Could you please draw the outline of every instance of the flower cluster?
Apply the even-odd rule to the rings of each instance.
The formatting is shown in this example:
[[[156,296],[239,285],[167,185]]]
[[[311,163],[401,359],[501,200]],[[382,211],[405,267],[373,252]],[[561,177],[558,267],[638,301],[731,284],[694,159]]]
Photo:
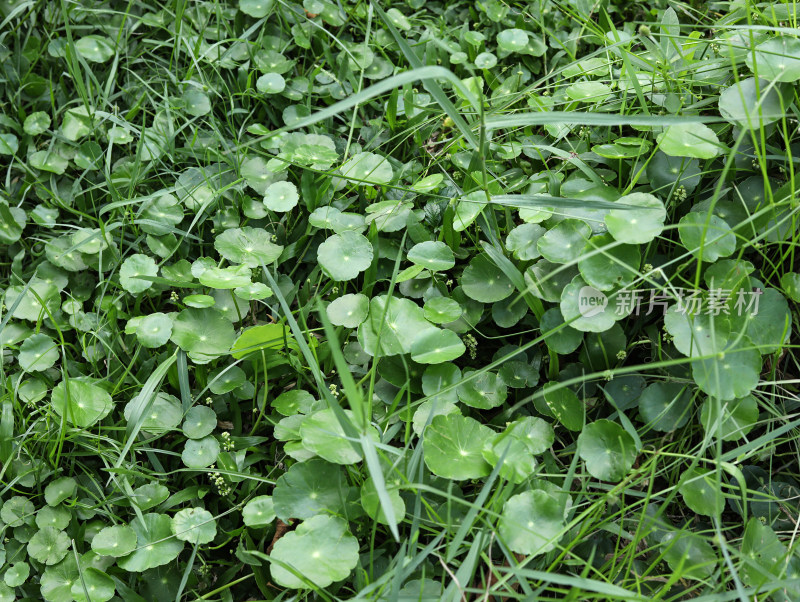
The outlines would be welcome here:
[[[225,497],[231,494],[232,490],[230,486],[225,480],[223,476],[213,470],[216,466],[212,464],[212,471],[208,472],[207,475],[212,484],[214,485],[217,491],[220,496]]]
[[[471,334],[468,334],[463,337],[463,342],[467,349],[471,359],[476,359],[477,353],[477,349],[478,343],[475,337]]]

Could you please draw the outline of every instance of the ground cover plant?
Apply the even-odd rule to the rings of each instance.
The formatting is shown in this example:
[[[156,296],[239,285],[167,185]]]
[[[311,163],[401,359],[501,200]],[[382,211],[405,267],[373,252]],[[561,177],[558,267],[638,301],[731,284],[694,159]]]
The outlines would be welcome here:
[[[794,2],[460,1],[268,0],[152,2],[1,0],[0,10],[0,601],[362,600],[800,600],[800,517],[798,312],[800,277],[797,183],[800,5]]]

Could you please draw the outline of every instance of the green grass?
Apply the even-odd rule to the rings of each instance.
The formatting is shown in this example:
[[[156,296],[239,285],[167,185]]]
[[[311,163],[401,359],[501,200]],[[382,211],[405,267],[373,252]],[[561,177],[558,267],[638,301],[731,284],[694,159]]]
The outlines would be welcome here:
[[[601,2],[345,2],[272,0],[78,3],[0,1],[0,529],[0,600],[529,600],[794,600],[800,598],[797,338],[800,279],[797,187],[799,54],[798,3]],[[695,289],[707,310],[718,288],[730,297],[709,314],[673,311],[683,292]],[[641,312],[614,313],[627,294],[642,295]],[[762,290],[757,315],[738,315],[754,289]],[[586,315],[585,296],[607,297],[606,310]]]

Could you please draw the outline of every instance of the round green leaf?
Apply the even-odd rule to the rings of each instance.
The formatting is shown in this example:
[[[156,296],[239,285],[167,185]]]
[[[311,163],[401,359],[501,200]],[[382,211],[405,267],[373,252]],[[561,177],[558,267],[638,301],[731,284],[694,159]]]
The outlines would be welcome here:
[[[658,135],[657,140],[660,150],[667,155],[679,157],[689,157],[703,159],[710,159],[715,157],[720,153],[721,145],[714,131],[702,124],[681,124],[667,127],[664,132]]]
[[[580,276],[576,276],[563,290],[560,305],[560,310],[564,320],[575,330],[586,332],[603,332],[609,330],[621,316],[616,314],[616,307],[602,292],[588,285]]]
[[[247,502],[242,511],[243,519],[244,524],[249,527],[258,528],[263,527],[271,523],[276,517],[273,505],[273,497],[266,495],[261,495],[253,498]]]
[[[66,555],[70,546],[70,539],[67,534],[52,527],[44,527],[36,532],[27,544],[27,550],[29,555],[34,559],[46,565],[53,565],[61,561]]]
[[[748,129],[757,129],[762,126],[775,122],[782,118],[784,114],[780,94],[775,87],[764,93],[770,83],[765,80],[757,80],[753,78],[747,78],[735,83],[721,92],[719,99],[719,107],[722,117],[737,126]]]
[[[220,268],[215,266],[203,270],[198,277],[201,284],[215,289],[224,290],[234,289],[238,287],[246,286],[251,283],[251,268],[246,265],[238,265],[234,266],[228,266],[224,268]]]
[[[341,233],[347,230],[362,230],[365,225],[365,217],[359,214],[343,212],[331,206],[326,206],[315,209],[309,216],[309,224],[317,228],[325,229],[329,229],[336,233]]]
[[[626,287],[634,281],[638,274],[641,257],[638,246],[616,244],[614,238],[608,233],[590,238],[581,254],[578,267],[582,277],[587,284],[599,290],[604,291]]]
[[[180,401],[173,396],[163,392],[157,392],[147,408],[143,405],[146,401],[138,395],[134,396],[125,406],[123,414],[128,423],[139,421],[141,430],[151,433],[158,434],[164,433],[177,427],[182,418],[182,411]]]
[[[44,151],[37,151],[28,156],[28,161],[30,166],[36,169],[53,173],[59,175],[63,174],[68,166],[68,161],[60,156],[53,152]]]
[[[713,433],[724,441],[736,441],[746,436],[755,426],[758,420],[759,414],[757,400],[751,395],[742,398],[727,401],[715,400],[708,397],[701,407],[700,420],[706,433]]]
[[[317,253],[319,264],[328,276],[337,281],[346,281],[355,278],[371,265],[373,258],[373,248],[368,239],[360,234],[349,230],[331,236],[319,245]]]
[[[436,475],[455,480],[476,479],[489,475],[491,467],[483,457],[482,450],[494,437],[494,432],[474,419],[457,414],[435,415],[424,434],[423,440],[424,460],[426,465]]]
[[[695,467],[684,472],[681,478],[682,483],[678,490],[687,506],[696,513],[707,516],[719,516],[724,508],[725,500],[719,483],[713,470],[705,470]]]
[[[792,82],[800,80],[800,38],[785,36],[779,36],[758,44],[753,53],[749,52],[745,55],[745,64],[760,77],[769,80],[776,80],[780,82]]]
[[[240,0],[239,7],[242,12],[258,19],[265,17],[270,11],[273,5],[273,0]]]
[[[690,212],[681,219],[678,224],[678,231],[681,242],[694,256],[699,258],[702,250],[702,260],[712,262],[718,259],[732,254],[736,248],[736,237],[728,224],[723,220],[715,215],[708,215],[698,212]]]
[[[150,348],[156,348],[162,346],[168,342],[172,333],[172,319],[164,313],[157,312],[143,317],[138,324],[136,331],[137,340],[145,347]]]
[[[651,194],[643,193],[633,193],[618,199],[615,204],[632,206],[635,208],[624,208],[612,210],[605,216],[605,223],[610,234],[619,242],[630,244],[644,244],[649,242],[662,232],[666,216],[666,212],[663,202]]]
[[[450,270],[455,264],[455,260],[454,255],[449,246],[442,242],[438,241],[425,241],[415,245],[408,252],[407,259],[413,263],[419,265],[432,272]]]
[[[785,344],[789,342],[792,330],[792,318],[788,303],[780,292],[772,288],[765,288],[759,296],[757,312],[752,310],[746,313],[747,326],[746,333],[752,342],[759,347],[759,352],[763,355],[775,353]]]
[[[166,514],[148,513],[132,520],[130,524],[137,537],[137,548],[130,554],[117,561],[119,567],[128,572],[141,572],[170,563],[177,558],[184,546],[183,542],[174,537],[171,529],[172,521]]]
[[[211,392],[217,395],[221,395],[232,391],[240,387],[246,383],[247,379],[246,373],[238,366],[226,366],[218,369],[209,374],[208,379],[208,386]]]
[[[469,193],[463,196],[457,203],[455,207],[453,219],[453,229],[458,232],[464,231],[476,220],[488,203],[488,197],[486,192],[482,190],[478,190]]]
[[[51,118],[46,112],[38,111],[27,116],[23,124],[23,130],[28,134],[34,136],[44,133],[51,126]]]
[[[538,258],[541,254],[537,244],[546,231],[542,226],[532,223],[524,223],[514,228],[509,234],[506,240],[506,246],[514,255],[519,260],[526,261]]]
[[[489,52],[482,52],[476,56],[475,61],[475,66],[480,69],[490,69],[497,65],[497,57],[493,53]]]
[[[9,133],[0,133],[0,155],[8,155],[12,156],[15,155],[19,148],[19,142],[16,135]]]
[[[502,541],[514,552],[528,556],[535,556],[554,549],[566,529],[564,518],[564,503],[554,495],[542,490],[529,490],[513,496],[507,500],[503,507],[498,527],[498,533]]]
[[[663,537],[661,542],[664,558],[675,575],[684,578],[699,580],[704,580],[713,573],[719,561],[718,555],[705,538],[697,534],[689,532],[670,532]]]
[[[216,462],[220,451],[220,446],[218,441],[212,436],[207,436],[201,439],[191,439],[187,441],[181,454],[181,458],[185,466],[189,468],[198,469],[207,467]]]
[[[190,358],[197,363],[206,363],[230,350],[235,338],[235,333],[231,322],[215,309],[211,308],[198,309],[190,308],[180,312],[174,319],[172,333],[170,339],[179,347],[187,352]]]
[[[458,335],[451,330],[443,329],[425,331],[415,338],[411,348],[411,356],[414,361],[424,364],[438,364],[452,361],[461,356],[467,349]]]
[[[384,525],[389,524],[381,505],[381,501],[372,478],[368,478],[361,487],[360,496],[361,505],[369,517]],[[394,516],[396,521],[400,522],[406,514],[406,509],[405,502],[396,487],[387,486],[387,492],[393,511]]]
[[[50,506],[56,506],[62,503],[62,502],[75,496],[77,492],[77,482],[71,477],[61,477],[48,484],[45,490],[45,501]]]
[[[274,512],[280,518],[285,521],[291,518],[306,519],[318,514],[343,513],[348,487],[345,476],[339,467],[323,460],[316,458],[292,465],[287,472],[279,477],[273,491]]]
[[[267,209],[278,212],[286,212],[296,207],[299,201],[299,194],[295,185],[287,181],[272,183],[267,189],[264,196],[263,203]]]
[[[199,507],[195,508],[186,508],[177,512],[172,519],[171,526],[172,532],[177,539],[188,542],[192,544],[203,544],[210,543],[215,538],[217,529],[216,521],[211,513],[204,509]]]
[[[587,81],[574,84],[565,89],[565,93],[570,99],[583,102],[592,103],[600,103],[606,100],[612,93],[609,86],[600,82],[590,81]]]
[[[472,370],[464,373],[464,380],[460,382],[457,388],[458,399],[467,405],[480,409],[491,409],[500,406],[505,400],[507,396],[507,386],[500,375],[493,372],[484,372],[476,377],[467,379]]]
[[[286,87],[286,83],[284,78],[281,74],[275,73],[266,73],[257,79],[256,86],[259,91],[265,94],[278,94],[284,91]]]
[[[79,53],[87,60],[92,62],[103,63],[108,61],[115,53],[113,41],[106,37],[95,35],[88,35],[79,39],[75,42],[75,46]]]
[[[542,335],[546,335],[544,340],[547,346],[554,351],[560,354],[569,354],[576,350],[580,345],[583,340],[583,333],[569,326],[563,326],[558,331],[554,331],[564,323],[564,318],[558,308],[549,308],[542,316],[540,323],[540,328]],[[551,332],[553,334],[545,334]]]
[[[279,324],[265,324],[246,329],[236,340],[232,348],[232,356],[236,359],[240,359],[250,357],[261,359],[261,354],[262,350],[276,350],[283,349],[286,341],[291,346],[296,346],[289,330],[287,327]]]
[[[691,362],[693,379],[701,390],[707,394],[725,400],[745,397],[757,386],[762,365],[761,357],[757,349],[752,349],[750,341],[745,337],[738,347],[732,348],[719,353],[715,357],[695,360]]]
[[[377,154],[369,152],[363,152],[353,156],[345,163],[340,168],[340,172],[343,177],[358,180],[355,184],[388,184],[392,179],[394,175],[392,167],[387,159]]]
[[[9,566],[4,575],[3,579],[6,585],[11,588],[22,586],[27,580],[30,573],[30,566],[25,562],[15,562]]]
[[[484,253],[474,257],[464,271],[461,278],[461,285],[464,292],[470,298],[483,303],[492,303],[506,298],[514,292],[514,288],[511,282]]]
[[[538,250],[544,258],[553,263],[570,263],[577,259],[582,253],[587,241],[591,234],[591,227],[585,222],[581,220],[568,218],[561,221],[554,227],[540,237],[537,244]]]
[[[429,420],[436,416],[454,413],[460,413],[460,409],[456,404],[444,399],[429,399],[420,404],[417,408],[413,416],[412,423],[412,427],[416,435],[421,437]]]
[[[63,506],[52,507],[50,506],[44,506],[37,511],[35,521],[37,527],[41,528],[48,526],[61,530],[66,529],[69,524],[71,519],[71,515],[69,510]]]
[[[211,102],[207,94],[201,90],[196,88],[188,88],[183,94],[182,99],[184,103],[184,107],[187,113],[195,117],[200,117],[209,114],[212,109]]]
[[[800,273],[794,272],[786,272],[781,278],[781,285],[786,295],[795,302],[800,302]]]
[[[213,409],[207,406],[201,406],[197,405],[189,409],[184,420],[182,427],[183,432],[189,439],[202,439],[212,433],[217,425],[217,416]]]
[[[189,307],[201,309],[215,306],[215,300],[213,296],[202,294],[195,294],[193,295],[188,295],[182,299],[183,303]]]
[[[65,138],[74,142],[90,134],[92,130],[92,124],[90,116],[85,107],[76,108],[67,110],[64,114],[61,127],[61,132]]]
[[[461,372],[459,368],[452,364],[430,365],[425,369],[421,379],[422,390],[425,395],[429,397],[431,401],[446,402],[455,404],[458,400],[456,387],[452,386],[461,382]],[[453,387],[445,392],[441,392],[443,388]]]
[[[222,257],[234,263],[240,263],[252,268],[259,268],[262,264],[269,265],[279,258],[283,250],[283,246],[271,243],[269,231],[259,228],[246,227],[228,229],[215,238],[214,247]]]
[[[721,352],[727,343],[730,333],[730,323],[724,316],[716,316],[706,313],[698,313],[693,316],[687,304],[671,307],[665,315],[664,322],[665,329],[673,338],[673,342],[678,351],[689,357],[708,355]]]
[[[601,419],[586,425],[578,437],[578,450],[580,457],[585,461],[588,472],[597,479],[616,482],[621,481],[628,473],[632,467],[637,455],[634,439],[618,424],[605,419]]]
[[[507,430],[499,434],[482,450],[484,459],[491,465],[495,466],[503,459],[499,471],[500,475],[512,482],[518,484],[523,482],[535,471],[536,461],[521,438],[513,436],[513,430]]]
[[[68,555],[64,560],[56,565],[46,567],[41,577],[40,587],[40,591],[44,599],[50,602],[73,602],[73,597],[71,591],[71,587],[76,581],[80,579],[77,563],[73,555]],[[14,600],[12,591],[12,596],[10,600]]]
[[[247,285],[235,288],[233,293],[239,298],[245,300],[258,300],[268,298],[273,295],[273,291],[266,285],[260,282],[255,282]]]
[[[78,427],[87,428],[105,417],[111,410],[113,405],[111,397],[104,389],[89,382],[78,380],[73,378],[68,381],[60,381],[53,390],[52,397],[52,407],[58,416],[64,416],[69,423]]]
[[[548,408],[555,418],[560,422],[568,429],[574,431],[580,431],[583,427],[585,410],[584,405],[574,392],[570,389],[565,387],[555,388],[558,384],[553,382],[545,385],[543,389],[543,395]]]
[[[345,438],[345,433],[332,409],[323,409],[307,416],[300,426],[300,431],[303,447],[330,462],[338,464],[354,464],[362,459],[361,452],[354,448],[350,441]],[[355,420],[354,414],[349,410],[343,410],[351,422]],[[378,434],[371,428],[368,434],[376,438]]]
[[[366,319],[369,311],[369,298],[361,294],[345,294],[331,302],[326,308],[326,312],[332,324],[349,328],[355,328]]]
[[[72,596],[76,602],[105,602],[114,597],[115,591],[115,583],[113,579],[105,573],[97,568],[93,567],[87,567],[82,572],[82,578],[72,585],[71,590]],[[87,599],[86,591],[89,595]]]
[[[25,524],[32,524],[34,520],[35,508],[32,502],[25,497],[21,496],[13,496],[5,501],[0,510],[0,519],[10,527],[14,528],[23,526]]]
[[[302,522],[295,530],[287,533],[276,542],[271,553],[273,561],[270,567],[272,578],[278,585],[292,589],[306,589],[312,585],[319,588],[324,588],[347,577],[358,562],[359,542],[348,532],[346,520],[336,517],[319,515]],[[287,570],[284,566],[291,567],[294,571]]]
[[[157,483],[151,483],[135,488],[131,497],[133,502],[137,505],[139,509],[143,511],[155,507],[168,498],[170,493],[168,488]]]
[[[155,261],[151,257],[141,254],[134,254],[125,259],[120,268],[120,283],[123,288],[130,293],[137,294],[149,289],[152,285],[152,281],[140,278],[141,276],[154,277],[158,276],[158,268]]]
[[[423,309],[424,317],[431,322],[438,324],[446,324],[455,321],[462,315],[463,311],[459,303],[453,299],[446,297],[435,297],[425,302]]]
[[[528,35],[525,30],[517,29],[508,29],[500,32],[497,36],[498,47],[505,52],[520,52],[525,50],[528,44]]]
[[[137,538],[136,533],[130,526],[122,524],[104,528],[97,533],[91,542],[91,546],[92,550],[101,555],[108,556],[115,558],[126,556],[135,550],[137,546]]]
[[[312,394],[302,389],[294,389],[282,393],[272,401],[272,407],[279,413],[284,416],[292,416],[296,414],[309,414],[326,406],[325,402],[321,400],[316,400]]]
[[[659,431],[670,432],[685,425],[690,415],[691,393],[687,387],[679,383],[665,382],[651,383],[642,393],[639,402],[639,409],[643,420],[652,428]]]
[[[47,335],[40,333],[29,336],[22,344],[18,357],[18,361],[22,369],[28,371],[43,371],[53,366],[59,358],[59,346]]]

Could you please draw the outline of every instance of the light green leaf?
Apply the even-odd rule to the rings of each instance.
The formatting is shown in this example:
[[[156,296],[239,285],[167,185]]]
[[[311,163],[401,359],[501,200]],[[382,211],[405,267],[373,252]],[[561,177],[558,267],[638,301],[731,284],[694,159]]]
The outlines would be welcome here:
[[[589,473],[597,479],[615,482],[621,481],[628,473],[632,467],[637,455],[634,439],[618,424],[605,419],[600,419],[585,426],[578,437],[578,453],[585,463]]]
[[[565,532],[564,503],[555,495],[542,490],[530,490],[513,496],[504,504],[498,527],[498,533],[502,541],[514,552],[528,556],[534,556],[553,550]]]
[[[88,381],[73,378],[68,381],[60,381],[53,390],[52,397],[52,406],[57,415],[65,417],[68,423],[81,428],[88,428],[109,414],[113,405],[111,396],[102,388]]]
[[[202,508],[197,507],[195,508],[186,508],[177,512],[172,519],[171,526],[172,532],[177,539],[188,542],[192,544],[207,544],[214,540],[217,530],[216,521],[211,513]]]
[[[368,239],[362,235],[349,230],[331,236],[318,247],[317,255],[320,265],[329,277],[338,281],[345,281],[353,279],[369,267],[373,259],[373,248]]]
[[[249,527],[256,528],[264,527],[271,523],[276,517],[273,505],[273,497],[266,495],[260,495],[249,500],[242,510],[243,520],[244,524]]]
[[[494,437],[494,432],[474,419],[457,414],[435,415],[423,436],[424,460],[429,469],[436,475],[455,480],[476,479],[489,475],[491,467],[483,457],[482,450]]]
[[[271,555],[274,560],[289,566],[304,578],[303,580],[276,562],[272,563],[270,568],[273,580],[281,586],[293,589],[305,589],[309,587],[307,581],[319,588],[327,587],[332,583],[346,578],[358,563],[358,541],[348,532],[346,520],[336,517],[320,515],[311,518],[303,522],[294,530],[281,537],[274,545]]]
[[[124,570],[130,572],[141,572],[170,563],[177,558],[184,546],[183,542],[174,537],[171,530],[172,520],[165,514],[149,513],[133,519],[130,525],[137,536],[137,548],[129,555],[119,559],[117,563]]]
[[[715,157],[720,153],[721,145],[717,136],[710,128],[702,124],[688,124],[684,125],[674,125],[669,127],[657,137],[659,149],[667,155],[681,157],[689,157],[703,159],[710,159]]]
[[[617,204],[638,207],[642,209],[632,209],[628,208],[610,211],[605,218],[605,223],[610,234],[619,242],[630,244],[644,244],[650,242],[663,231],[666,216],[666,212],[663,202],[651,194],[637,192],[622,197],[616,201]]]

